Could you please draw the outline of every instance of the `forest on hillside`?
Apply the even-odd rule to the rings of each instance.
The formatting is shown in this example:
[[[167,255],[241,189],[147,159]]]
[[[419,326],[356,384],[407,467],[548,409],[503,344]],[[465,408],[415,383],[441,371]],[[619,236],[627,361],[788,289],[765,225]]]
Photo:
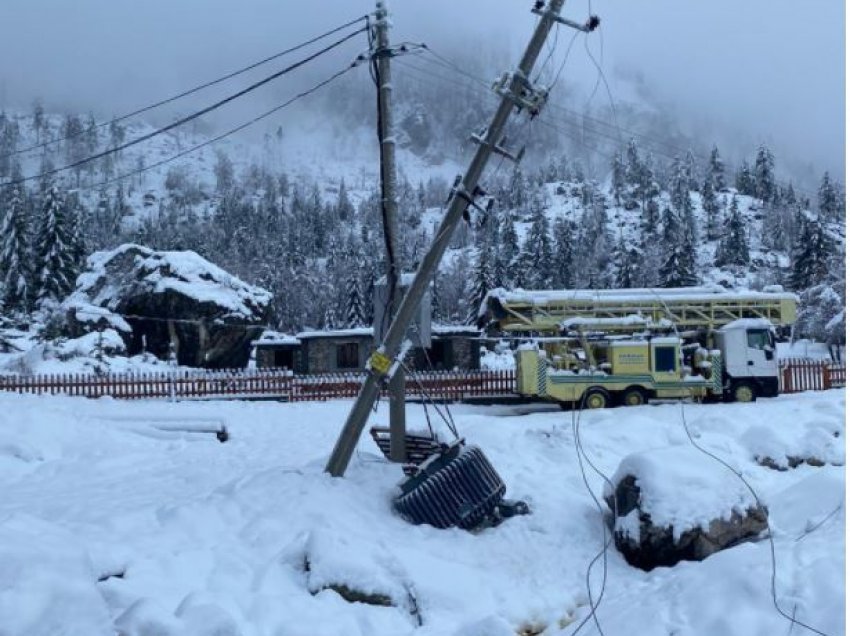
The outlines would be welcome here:
[[[773,152],[763,145],[739,165],[728,166],[717,146],[699,160],[693,151],[659,157],[656,147],[636,137],[592,161],[543,128],[531,126],[527,141],[537,160],[516,166],[500,161],[485,175],[483,199],[493,200],[488,215],[474,215],[456,233],[434,284],[434,319],[447,323],[474,323],[482,297],[493,287],[556,288],[670,287],[708,283],[754,288],[780,284],[801,294],[802,305],[797,334],[831,342],[843,340],[845,296],[844,268],[845,213],[843,185],[824,173],[816,192],[807,192],[777,176]],[[122,124],[98,125],[92,115],[49,116],[38,103],[28,113],[0,114],[0,181],[21,181],[20,148],[59,138],[41,148],[34,172],[45,176],[0,189],[2,311],[6,321],[42,324],[73,287],[88,254],[130,241],[161,250],[192,250],[243,279],[271,291],[273,299],[271,327],[283,331],[365,325],[371,322],[373,284],[384,272],[378,184],[364,177],[294,174],[271,161],[248,161],[219,149],[208,175],[177,162],[168,167],[161,182],[146,180],[142,172],[153,158],[119,153],[53,175],[53,170],[122,143],[128,132]],[[446,93],[413,81],[399,107],[400,146],[413,155],[431,156],[465,152],[465,133],[485,116],[481,106],[462,108],[462,97],[449,108],[427,108]],[[433,236],[451,185],[444,177],[406,171],[402,165],[398,190],[404,269],[414,269]],[[342,122],[369,121],[368,101],[352,100],[337,115]],[[139,174],[120,179],[131,168]]]

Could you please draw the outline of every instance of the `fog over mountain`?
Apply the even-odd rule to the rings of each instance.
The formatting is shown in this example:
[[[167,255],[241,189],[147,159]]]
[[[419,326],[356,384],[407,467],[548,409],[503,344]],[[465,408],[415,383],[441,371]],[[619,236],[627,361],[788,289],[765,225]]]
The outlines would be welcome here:
[[[602,16],[602,31],[576,40],[554,99],[583,105],[595,84],[597,72],[588,50],[601,62],[617,102],[638,90],[687,132],[725,146],[729,155],[750,153],[761,142],[773,147],[780,166],[812,186],[824,169],[843,176],[845,119],[844,4],[832,1],[808,3],[779,0],[688,2],[666,0],[632,3],[597,0],[591,4],[567,3],[564,14],[580,22],[592,11]],[[11,26],[0,40],[0,106],[27,108],[34,98],[42,97],[48,110],[93,111],[102,118],[121,113],[228,72],[374,8],[372,1],[323,0],[307,3],[255,0],[236,3],[219,0],[151,0],[141,5],[123,0],[6,0],[0,4],[0,23]],[[468,0],[462,3],[445,0],[396,0],[391,3],[395,41],[421,41],[492,78],[517,56],[535,22],[528,3],[515,0]],[[254,94],[253,98],[222,112],[216,121],[236,121],[259,110],[324,72],[344,65],[366,45],[357,40],[323,59],[320,67]],[[560,62],[573,33],[562,28],[553,59]],[[210,101],[210,93],[180,103],[180,113]],[[595,92],[592,107],[602,114],[609,98],[602,89]]]

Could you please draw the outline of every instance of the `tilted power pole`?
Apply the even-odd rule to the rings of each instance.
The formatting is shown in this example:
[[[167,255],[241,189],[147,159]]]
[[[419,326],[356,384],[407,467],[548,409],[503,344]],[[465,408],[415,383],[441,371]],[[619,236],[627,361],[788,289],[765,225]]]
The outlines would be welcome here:
[[[379,128],[381,167],[381,196],[382,214],[387,256],[387,294],[386,303],[391,316],[395,315],[400,305],[401,254],[398,236],[398,208],[396,192],[397,174],[395,156],[395,143],[392,106],[391,52],[389,42],[389,24],[386,0],[377,0],[375,18],[375,47],[372,53],[375,60],[378,89]],[[407,460],[405,438],[406,427],[405,418],[405,371],[400,366],[389,380],[390,456],[391,461],[402,462]],[[381,319],[379,324],[385,333],[375,333],[375,339],[380,342],[385,338],[388,321]]]
[[[532,115],[536,115],[546,98],[545,92],[536,90],[530,83],[530,75],[553,25],[561,20],[560,13],[565,0],[549,0],[548,6],[538,1],[534,11],[541,17],[516,70],[505,77],[495,87],[502,99],[489,127],[480,135],[473,138],[479,145],[465,174],[456,184],[451,193],[448,209],[428,251],[424,256],[381,345],[371,357],[367,365],[368,372],[324,470],[334,476],[342,476],[348,465],[372,407],[379,395],[381,381],[397,372],[399,365],[394,362],[399,353],[407,328],[449,243],[454,231],[468,207],[473,203],[479,180],[492,154],[510,155],[500,145],[504,128],[513,109],[528,110]]]

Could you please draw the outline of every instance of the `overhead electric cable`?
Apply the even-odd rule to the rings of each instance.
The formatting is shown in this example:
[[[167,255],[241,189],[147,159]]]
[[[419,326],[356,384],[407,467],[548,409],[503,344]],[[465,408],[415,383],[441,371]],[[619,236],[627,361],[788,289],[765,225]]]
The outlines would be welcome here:
[[[190,95],[228,80],[313,44],[361,21],[368,19],[368,16],[361,16],[333,29],[287,49],[213,80],[194,87],[173,96],[161,100],[115,118],[96,124],[93,128],[98,129],[139,115],[176,101]],[[90,127],[75,133],[51,139],[37,144],[16,150],[0,156],[2,159],[29,152],[80,136],[92,129]]]
[[[358,62],[356,61],[348,66],[310,88],[296,95],[285,102],[257,116],[250,120],[223,133],[169,157],[139,169],[131,171],[87,187],[75,188],[73,190],[87,190],[100,189],[107,185],[115,183],[169,163],[175,160],[221,140],[243,130],[256,123],[289,106],[293,103],[311,94],[334,81],[357,66]]]
[[[158,129],[115,147],[60,167],[37,174],[0,184],[0,186],[9,186],[43,178],[81,166],[101,158],[139,144],[209,113],[232,101],[241,97],[321,56],[368,29],[364,27],[349,34],[318,51],[284,68],[213,104]]]

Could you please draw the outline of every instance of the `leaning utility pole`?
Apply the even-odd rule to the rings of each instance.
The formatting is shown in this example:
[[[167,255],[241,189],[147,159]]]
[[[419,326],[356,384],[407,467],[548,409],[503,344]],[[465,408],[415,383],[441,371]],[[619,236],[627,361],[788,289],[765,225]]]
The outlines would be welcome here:
[[[541,0],[536,3],[534,11],[540,19],[516,71],[508,74],[494,87],[502,99],[489,127],[479,135],[473,137],[479,146],[464,176],[458,180],[451,193],[447,211],[429,250],[425,255],[380,347],[372,355],[367,365],[368,374],[354,403],[326,466],[325,470],[333,476],[343,476],[367,420],[369,412],[379,395],[381,382],[395,374],[399,366],[395,360],[399,353],[406,330],[447,247],[455,229],[469,206],[476,205],[474,200],[479,180],[492,153],[512,157],[507,151],[501,147],[503,130],[513,109],[528,110],[532,116],[538,113],[546,97],[546,91],[534,88],[529,78],[542,48],[553,25],[557,22],[566,23],[559,15],[565,0],[550,0],[547,7]]]
[[[386,288],[387,292],[386,305],[389,317],[395,315],[400,305],[401,256],[398,235],[398,211],[396,192],[397,176],[395,158],[395,143],[392,106],[392,83],[391,79],[388,11],[385,0],[377,0],[375,16],[375,47],[372,53],[378,89],[378,118],[380,146],[381,180],[381,202],[387,261]],[[405,418],[405,371],[399,367],[389,380],[390,460],[402,463],[407,460],[405,438],[406,429]],[[385,336],[389,320],[380,320],[379,324],[383,332],[375,334],[376,341],[381,342]]]

